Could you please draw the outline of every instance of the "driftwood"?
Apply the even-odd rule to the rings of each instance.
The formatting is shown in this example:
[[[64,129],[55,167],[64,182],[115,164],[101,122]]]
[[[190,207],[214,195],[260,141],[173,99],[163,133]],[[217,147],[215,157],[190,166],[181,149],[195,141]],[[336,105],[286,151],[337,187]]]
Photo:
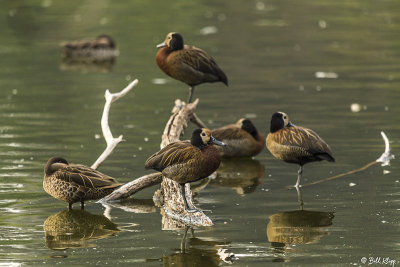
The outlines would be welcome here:
[[[174,219],[187,225],[196,226],[209,226],[213,225],[212,221],[201,211],[197,211],[192,213],[188,213],[185,207],[179,184],[173,180],[163,177],[163,180],[161,184],[161,193],[163,200],[163,211],[169,217]],[[175,100],[175,106],[172,111],[172,114],[164,130],[162,137],[161,149],[170,143],[178,141],[184,130],[187,126],[188,121],[192,118],[195,110],[199,101],[197,98],[193,103],[187,104],[179,100]],[[170,220],[163,215],[163,229],[167,229],[176,228],[176,222]],[[186,183],[186,198],[191,206],[192,204],[192,193],[190,189],[190,185]],[[157,197],[161,194],[157,191],[156,195]]]
[[[179,184],[168,178],[163,178],[161,173],[159,172],[143,176],[125,184],[107,196],[97,202],[104,204],[122,200],[139,191],[145,188],[161,183],[161,189],[156,192],[153,198],[156,204],[163,207],[163,213],[176,220],[192,226],[208,226],[213,225],[212,221],[201,211],[190,213],[186,211]],[[187,104],[178,99],[175,103],[171,116],[167,123],[162,136],[161,148],[172,142],[179,141],[179,139],[190,120],[199,126],[204,127],[205,125],[194,113],[199,101],[197,98],[193,103]],[[112,94],[107,90],[105,95],[106,101],[101,122],[103,134],[107,144],[107,148],[99,158],[91,167],[95,169],[104,161],[122,139],[122,135],[117,138],[113,137],[108,124],[108,116],[111,104],[113,102],[126,94],[137,84],[137,79],[117,94]],[[176,228],[175,224],[179,225],[179,223],[170,221],[168,218],[163,218],[163,229],[167,229]],[[186,187],[187,201],[192,204],[192,194],[189,183]]]
[[[108,121],[109,113],[111,104],[120,98],[126,95],[132,88],[138,84],[138,80],[136,78],[135,80],[128,85],[128,86],[118,93],[111,94],[107,89],[105,95],[106,100],[101,121],[102,132],[107,144],[107,146],[105,150],[91,167],[91,168],[96,169],[112,152],[117,145],[123,140],[123,136],[121,134],[118,138],[114,138],[111,132]]]

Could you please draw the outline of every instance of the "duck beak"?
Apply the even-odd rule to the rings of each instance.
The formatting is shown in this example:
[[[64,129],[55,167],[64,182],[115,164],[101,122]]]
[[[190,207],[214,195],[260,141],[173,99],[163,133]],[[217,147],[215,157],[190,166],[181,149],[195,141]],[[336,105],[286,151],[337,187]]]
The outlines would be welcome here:
[[[161,48],[166,46],[168,45],[164,42],[162,43],[161,43],[156,46],[157,48]]]
[[[221,146],[226,146],[226,144],[216,139],[212,136],[210,138],[209,144],[213,144]]]
[[[287,127],[295,127],[295,125],[289,121],[287,125]]]

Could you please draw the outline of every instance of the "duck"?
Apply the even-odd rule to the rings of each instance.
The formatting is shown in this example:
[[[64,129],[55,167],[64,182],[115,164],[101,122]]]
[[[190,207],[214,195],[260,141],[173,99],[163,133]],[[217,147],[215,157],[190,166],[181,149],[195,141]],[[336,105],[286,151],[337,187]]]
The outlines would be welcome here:
[[[283,112],[275,112],[272,116],[270,124],[270,131],[266,138],[266,147],[275,158],[290,163],[294,163],[299,165],[298,176],[295,186],[298,190],[303,170],[303,165],[307,163],[325,160],[329,162],[335,162],[331,149],[329,146],[317,133],[310,129],[303,127],[294,125],[289,119],[289,116]]]
[[[186,197],[184,184],[194,182],[209,176],[218,169],[221,161],[221,157],[219,152],[213,145],[224,146],[226,145],[212,136],[211,130],[204,128],[200,128],[193,131],[192,135],[190,140],[174,142],[169,144],[159,151],[155,153],[146,160],[145,165],[145,169],[153,169],[162,172],[163,177],[171,179],[180,184],[182,194],[186,210],[189,212],[199,211],[195,208],[189,207]]]
[[[43,188],[48,194],[57,199],[68,203],[68,208],[72,210],[72,203],[81,202],[81,209],[84,209],[84,201],[91,200],[96,200],[104,197],[109,194],[122,185],[113,178],[87,166],[79,164],[71,164],[65,159],[61,157],[51,157],[47,162],[44,168],[44,173]]]
[[[220,152],[222,157],[252,157],[260,153],[265,146],[265,139],[256,128],[250,119],[245,118],[241,118],[234,124],[228,125],[212,130],[212,135],[217,139],[225,143],[228,146],[218,146],[217,148]]]
[[[190,45],[185,45],[182,35],[176,32],[168,33],[164,42],[157,45],[158,51],[156,55],[156,60],[157,64],[161,70],[174,79],[181,81],[189,86],[189,97],[187,102],[191,104],[195,86],[208,82],[208,83],[221,82],[228,86],[228,80],[225,74],[210,55],[201,49]]]
[[[62,52],[63,56],[67,58],[94,58],[106,60],[115,58],[119,53],[117,49],[115,41],[109,35],[103,34],[94,39],[86,39],[77,41],[69,42],[65,42],[61,44]]]

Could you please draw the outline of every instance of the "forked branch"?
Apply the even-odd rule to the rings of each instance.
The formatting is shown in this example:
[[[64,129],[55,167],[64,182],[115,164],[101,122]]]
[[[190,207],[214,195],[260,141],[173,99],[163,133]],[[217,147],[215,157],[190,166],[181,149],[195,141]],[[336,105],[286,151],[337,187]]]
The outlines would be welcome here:
[[[107,89],[105,93],[106,102],[105,104],[101,121],[102,132],[107,144],[107,146],[103,153],[99,157],[91,167],[91,168],[96,169],[112,152],[115,148],[123,139],[122,135],[116,138],[113,137],[111,130],[109,126],[108,120],[111,103],[126,95],[132,88],[138,84],[138,80],[136,79],[132,82],[125,88],[121,91],[113,94]]]

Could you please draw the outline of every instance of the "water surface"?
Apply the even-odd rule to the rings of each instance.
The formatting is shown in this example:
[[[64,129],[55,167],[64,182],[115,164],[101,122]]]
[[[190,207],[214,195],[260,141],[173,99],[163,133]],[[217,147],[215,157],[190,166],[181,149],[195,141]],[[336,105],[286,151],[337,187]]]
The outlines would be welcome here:
[[[285,188],[295,183],[298,167],[276,160],[265,150],[253,159],[223,162],[215,177],[194,199],[214,222],[214,227],[189,230],[182,245],[185,229],[162,230],[162,216],[151,200],[157,186],[138,192],[130,202],[111,208],[110,219],[103,216],[105,207],[89,201],[84,211],[66,212],[66,204],[49,197],[42,189],[43,167],[48,158],[58,154],[71,162],[91,165],[103,151],[105,143],[101,136],[100,120],[104,103],[104,90],[119,91],[137,77],[139,85],[111,107],[110,125],[114,135],[124,134],[124,141],[98,169],[124,183],[148,173],[143,166],[147,157],[159,149],[162,132],[176,98],[187,99],[188,86],[166,76],[155,64],[156,45],[171,31],[179,31],[188,43],[202,48],[212,55],[229,78],[229,87],[219,84],[205,84],[198,87],[194,95],[201,100],[196,114],[211,128],[232,123],[242,117],[249,117],[263,134],[267,133],[271,114],[278,110],[288,113],[293,123],[313,129],[329,143],[337,163],[321,162],[305,166],[303,176],[305,184],[358,168],[378,158],[385,148],[379,131],[385,131],[389,138],[393,154],[398,158],[400,132],[399,119],[400,7],[396,1],[220,1],[131,1],[127,3],[107,1],[44,1],[2,1],[0,13],[0,156],[0,265],[9,266],[31,265],[52,266],[59,264],[70,266],[106,265],[191,266],[229,266],[217,254],[220,248],[236,255],[235,266],[260,266],[283,263],[296,266],[362,265],[361,258],[378,257],[399,261],[399,202],[400,172],[396,159],[386,168],[377,164],[361,172],[302,188],[305,212],[299,211],[296,191]],[[114,63],[102,65],[68,64],[61,60],[59,42],[94,37],[102,33],[112,34],[121,52]],[[359,103],[360,112],[351,112],[350,105]],[[183,138],[187,138],[196,126],[190,124]]]

